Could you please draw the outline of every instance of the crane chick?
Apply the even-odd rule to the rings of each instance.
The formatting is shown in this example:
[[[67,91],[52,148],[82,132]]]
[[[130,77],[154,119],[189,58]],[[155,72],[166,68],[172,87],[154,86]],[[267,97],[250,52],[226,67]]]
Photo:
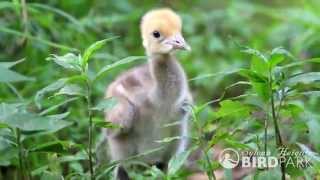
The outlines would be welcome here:
[[[179,16],[169,8],[150,10],[143,16],[140,27],[143,43],[148,59],[148,63],[144,65],[134,68],[120,75],[107,89],[107,97],[112,97],[116,98],[118,102],[116,106],[106,114],[106,120],[121,126],[122,128],[107,131],[107,137],[112,160],[122,160],[134,155],[140,154],[157,148],[162,147],[162,149],[151,154],[142,157],[141,160],[147,163],[154,164],[161,164],[166,165],[173,154],[184,151],[187,145],[187,127],[188,112],[183,108],[186,103],[190,104],[192,101],[185,73],[179,62],[175,58],[173,52],[176,50],[190,50],[190,46],[187,44],[182,35],[182,22]],[[128,176],[123,165],[119,165],[116,173],[118,179],[128,179]],[[165,144],[156,142],[165,138],[178,136],[182,137],[177,141]],[[175,126],[165,126],[175,122],[180,122]]]

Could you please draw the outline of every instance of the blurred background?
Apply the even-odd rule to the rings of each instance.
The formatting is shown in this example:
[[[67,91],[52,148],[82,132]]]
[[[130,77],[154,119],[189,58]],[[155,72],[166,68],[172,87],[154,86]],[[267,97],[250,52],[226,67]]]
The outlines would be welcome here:
[[[203,75],[229,71],[250,65],[250,56],[241,52],[239,46],[248,46],[266,52],[280,46],[288,50],[298,59],[307,59],[320,56],[320,0],[227,0],[223,1],[213,0],[187,0],[183,1],[173,0],[154,1],[150,0],[23,0],[0,0],[0,61],[14,61],[25,58],[24,62],[17,64],[13,70],[29,77],[34,77],[34,81],[13,83],[16,89],[26,101],[32,102],[37,91],[69,73],[46,59],[51,54],[63,55],[69,52],[79,53],[96,41],[114,36],[120,37],[110,42],[101,50],[95,54],[90,66],[91,71],[97,71],[103,66],[128,56],[139,56],[144,55],[139,29],[140,18],[148,10],[159,7],[170,7],[179,13],[183,20],[183,33],[187,42],[192,46],[192,52],[179,52],[177,55],[190,79]],[[77,101],[59,108],[59,112],[69,111],[68,121],[73,122],[73,125],[60,131],[53,136],[47,136],[31,139],[25,142],[26,146],[55,139],[70,139],[78,144],[87,140],[87,126],[86,113],[83,102]],[[232,83],[240,81],[241,77],[233,75],[190,80],[190,85],[197,105],[220,97],[225,87]],[[139,61],[121,68],[113,70],[96,83],[94,89],[94,103],[103,97],[106,86],[120,73],[130,67],[145,62]],[[315,150],[320,151],[320,141],[318,131],[320,127],[320,121],[318,117],[308,125],[310,132],[305,141],[312,143]],[[17,98],[10,87],[5,84],[0,84],[0,102],[16,102]],[[86,165],[82,166],[82,162],[73,162],[66,165],[56,165],[57,170],[67,173],[74,171],[84,171]],[[48,163],[51,157],[44,154],[35,156],[30,155],[30,162],[32,167],[37,168]],[[319,113],[319,97],[305,100],[305,106],[309,112]],[[43,101],[44,108],[63,101],[65,97],[54,97]],[[245,87],[231,89],[225,96],[230,97],[241,95],[246,91]],[[0,157],[0,165],[10,169],[10,165],[15,164],[15,160]],[[213,105],[202,114],[202,119],[209,119],[217,105]],[[306,66],[307,70],[319,71],[319,66]],[[238,126],[240,122],[229,122],[228,127]],[[100,130],[97,129],[96,143],[100,142]],[[290,135],[294,142],[300,131]],[[31,105],[29,110],[37,111],[36,107]],[[95,117],[99,119],[104,118],[102,113]],[[4,146],[0,145],[0,151],[7,150]]]

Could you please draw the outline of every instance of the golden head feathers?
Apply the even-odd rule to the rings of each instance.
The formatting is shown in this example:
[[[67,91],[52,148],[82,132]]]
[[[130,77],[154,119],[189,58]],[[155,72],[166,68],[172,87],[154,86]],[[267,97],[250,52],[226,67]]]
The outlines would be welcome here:
[[[159,31],[160,33],[166,37],[168,37],[179,32],[181,32],[181,28],[182,24],[181,19],[177,14],[170,9],[168,8],[164,8],[160,9],[152,10],[148,12],[143,16],[140,28],[141,28],[141,32],[143,37],[150,34],[155,30]]]
[[[182,26],[182,22],[180,17],[174,12],[168,8],[163,8],[161,9],[151,10],[144,15],[141,22],[140,28],[143,41],[143,46],[146,48],[147,54],[166,54],[171,52],[174,50],[178,49],[191,50],[190,46],[186,43],[183,37],[181,32]]]

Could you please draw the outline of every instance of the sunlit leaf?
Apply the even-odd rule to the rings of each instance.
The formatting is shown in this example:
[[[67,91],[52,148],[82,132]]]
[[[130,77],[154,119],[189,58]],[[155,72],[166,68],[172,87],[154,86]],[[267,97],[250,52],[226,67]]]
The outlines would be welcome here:
[[[3,128],[8,128],[9,126],[8,125],[4,123],[0,123],[0,129]]]
[[[51,57],[48,57],[47,60],[51,60],[53,61],[64,68],[74,70],[79,71],[81,70],[80,61],[81,56],[76,56],[76,55],[72,53],[69,53],[62,56],[57,56],[59,55],[52,54]]]
[[[253,58],[252,56],[251,65],[251,70],[255,72],[256,73],[261,74],[259,75],[267,77],[268,73],[269,73],[268,70],[268,66],[267,62],[266,62],[260,58],[259,58],[255,56]]]
[[[274,48],[271,53],[271,56],[268,62],[269,68],[271,68],[271,69],[276,66],[280,63],[284,61],[286,57],[288,57],[293,58],[293,57],[290,52],[289,52],[283,48],[281,47],[277,47],[279,48]]]
[[[243,118],[249,116],[250,111],[250,107],[249,107],[238,101],[225,100],[220,103],[220,107],[218,111],[217,110],[216,115],[219,119],[221,117],[225,117],[230,116],[228,117]]]
[[[85,51],[83,55],[83,57],[81,63],[82,67],[86,66],[89,60],[89,59],[94,52],[100,49],[104,45],[108,42],[117,38],[118,37],[113,37],[99,41],[96,42],[88,47]]]
[[[262,58],[260,59],[266,62],[267,62],[267,59],[265,55],[259,51],[255,49],[247,47],[245,49],[240,52],[242,52],[256,56],[260,58]]]

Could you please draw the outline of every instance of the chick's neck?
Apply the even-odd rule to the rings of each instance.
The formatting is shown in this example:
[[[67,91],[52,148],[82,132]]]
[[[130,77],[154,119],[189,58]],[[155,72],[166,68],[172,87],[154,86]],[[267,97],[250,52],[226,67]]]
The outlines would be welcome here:
[[[154,83],[153,95],[155,95],[158,100],[162,100],[168,103],[173,103],[177,101],[186,88],[186,79],[182,67],[172,54],[168,53],[169,54],[155,54],[149,56],[149,67]]]

